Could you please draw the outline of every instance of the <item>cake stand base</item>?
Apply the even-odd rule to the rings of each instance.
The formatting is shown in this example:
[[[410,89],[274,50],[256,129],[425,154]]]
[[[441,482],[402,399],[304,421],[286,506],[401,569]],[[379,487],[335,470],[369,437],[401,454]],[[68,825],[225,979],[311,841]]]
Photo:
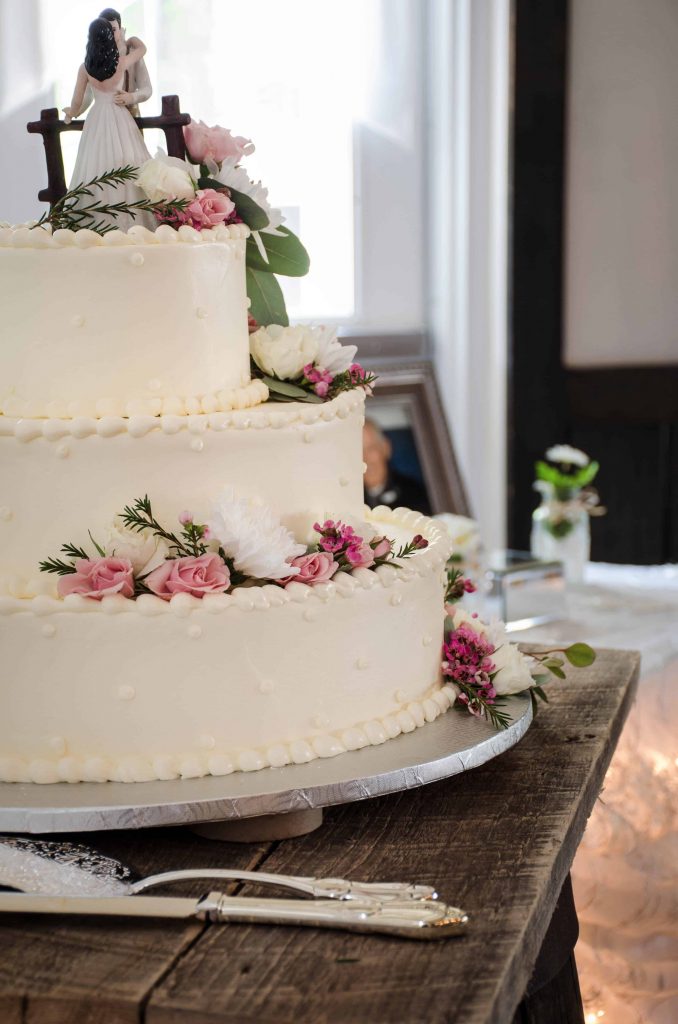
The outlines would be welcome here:
[[[319,828],[323,820],[323,808],[315,808],[306,810],[280,814],[266,815],[251,818],[227,820],[192,826],[191,830],[201,836],[214,840],[245,843],[286,839],[298,837],[309,833]]]
[[[44,834],[185,825],[213,838],[247,842],[300,835],[317,828],[322,822],[322,808],[414,788],[468,771],[503,753],[520,740],[530,726],[532,711],[528,694],[509,697],[504,708],[511,718],[507,729],[497,731],[486,721],[453,709],[423,727],[378,746],[370,746],[325,759],[250,772],[237,772],[225,776],[128,784],[112,782],[44,785],[0,782],[0,832]]]

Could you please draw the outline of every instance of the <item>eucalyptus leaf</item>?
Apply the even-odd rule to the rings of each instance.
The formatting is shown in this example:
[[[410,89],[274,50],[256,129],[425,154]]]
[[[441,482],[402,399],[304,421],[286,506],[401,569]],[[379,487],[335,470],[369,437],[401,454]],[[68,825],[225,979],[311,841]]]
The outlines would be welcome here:
[[[284,226],[277,229],[283,235],[274,235],[264,232],[259,236],[267,253],[268,263],[263,258],[254,239],[250,238],[247,243],[247,265],[254,269],[262,270],[291,277],[300,277],[307,274],[310,266],[310,259],[306,250],[296,235]]]
[[[264,210],[246,194],[232,188],[228,186],[229,193],[231,198],[235,204],[236,210],[241,219],[253,230],[260,230],[268,226],[269,222],[268,216]]]
[[[281,288],[273,274],[260,272],[247,267],[246,274],[247,294],[250,300],[250,313],[261,327],[273,324],[288,326],[289,321]]]
[[[596,652],[587,644],[580,642],[571,645],[564,652],[567,659],[573,666],[582,668],[590,666],[596,660]]]
[[[285,395],[285,396],[296,399],[305,397],[307,393],[302,387],[291,382],[282,380],[265,375],[262,378],[270,391]]]
[[[565,673],[561,668],[556,665],[550,665],[549,668],[550,672],[557,678],[565,680],[566,676]]]
[[[226,189],[227,186],[207,174],[203,174],[201,169],[201,175],[198,181],[198,185],[199,189],[214,189],[218,191]]]

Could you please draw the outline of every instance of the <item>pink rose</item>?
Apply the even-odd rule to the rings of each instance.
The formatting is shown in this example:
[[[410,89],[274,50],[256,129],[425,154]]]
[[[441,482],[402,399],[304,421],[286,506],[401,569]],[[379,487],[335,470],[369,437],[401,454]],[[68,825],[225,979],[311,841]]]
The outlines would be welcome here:
[[[385,537],[379,537],[373,539],[371,543],[373,554],[375,559],[380,559],[388,557],[392,548],[392,541]]]
[[[187,149],[192,161],[197,164],[202,164],[211,159],[220,165],[227,158],[234,158],[238,161],[255,150],[250,140],[240,136],[233,136],[230,131],[219,126],[209,127],[201,121],[191,121],[184,129],[184,137]]]
[[[374,553],[369,543],[365,542],[360,538],[355,539],[360,542],[351,544],[347,548],[345,554],[347,560],[353,568],[368,568],[372,566],[375,560]]]
[[[329,581],[339,567],[330,553],[322,551],[299,556],[290,560],[290,565],[299,568],[299,573],[275,581],[282,585],[293,581],[311,585]]]
[[[188,223],[197,230],[214,227],[225,221],[235,211],[235,205],[228,195],[210,188],[197,191],[194,199],[182,211],[178,211],[177,217],[184,223]]]
[[[70,594],[76,594],[98,600],[106,596],[118,593],[127,598],[132,598],[134,593],[134,584],[132,563],[127,559],[109,556],[91,559],[79,559],[75,561],[76,572],[59,577],[57,589],[60,596],[64,597]]]
[[[165,600],[170,600],[174,594],[187,593],[197,597],[202,597],[206,594],[223,592],[230,586],[230,573],[228,567],[217,554],[208,553],[200,556],[188,556],[166,561],[147,576],[144,582],[153,593]]]

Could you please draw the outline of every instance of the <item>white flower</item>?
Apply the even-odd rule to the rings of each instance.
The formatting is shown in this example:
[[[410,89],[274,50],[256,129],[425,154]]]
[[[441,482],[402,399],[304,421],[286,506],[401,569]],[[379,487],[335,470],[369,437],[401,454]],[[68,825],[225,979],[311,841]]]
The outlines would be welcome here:
[[[318,352],[315,361],[316,365],[326,370],[334,376],[347,370],[354,361],[358,346],[350,345],[343,346],[337,339],[335,329],[327,326],[320,326],[313,329],[318,342]]]
[[[496,649],[491,659],[498,671],[493,675],[492,684],[499,695],[506,695],[518,693],[532,686],[534,681],[530,669],[533,660],[522,654],[517,645],[506,643]]]
[[[574,465],[584,467],[588,465],[590,461],[589,457],[582,451],[568,445],[557,445],[548,449],[546,453],[546,459],[551,462],[563,464]]]
[[[237,166],[237,158],[232,157],[223,161],[221,167],[215,174],[216,179],[223,184],[236,190],[250,197],[267,215],[269,222],[267,226],[261,230],[268,234],[279,234],[276,229],[282,224],[285,218],[280,210],[271,206],[268,200],[268,189],[263,186],[261,182],[252,182],[244,168]]]
[[[131,562],[134,574],[139,575],[146,574],[163,563],[169,554],[169,548],[164,540],[153,535],[148,531],[139,532],[126,528],[121,518],[116,517],[106,532],[102,545],[107,555],[127,559]]]
[[[452,622],[455,629],[462,625],[467,625],[477,633],[483,636],[489,636],[489,627],[479,618],[456,604],[453,608]]]
[[[259,329],[250,336],[250,350],[255,362],[264,373],[285,380],[293,380],[301,376],[304,366],[315,362],[318,350],[318,339],[313,329],[304,326],[284,327],[277,325],[271,325]]]
[[[190,167],[185,161],[165,155],[162,151],[158,150],[155,157],[149,160],[142,165],[138,173],[137,184],[145,193],[151,202],[158,202],[176,199],[183,199],[192,200],[195,195],[195,183],[190,172]]]
[[[226,489],[222,494],[208,522],[212,537],[219,542],[227,556],[232,558],[236,570],[258,579],[279,579],[295,574],[296,570],[289,564],[289,560],[306,552],[305,546],[298,544],[293,536],[267,507],[256,504],[248,499],[238,498],[231,489]]]

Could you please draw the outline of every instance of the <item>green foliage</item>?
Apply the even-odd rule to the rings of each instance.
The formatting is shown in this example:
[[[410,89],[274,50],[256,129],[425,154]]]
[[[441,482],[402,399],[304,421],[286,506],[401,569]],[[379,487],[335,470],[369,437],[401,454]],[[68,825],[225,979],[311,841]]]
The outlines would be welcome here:
[[[263,272],[247,267],[246,271],[247,293],[250,300],[250,313],[261,327],[273,324],[288,326],[289,321],[281,288],[273,274],[269,272]]]
[[[596,660],[596,653],[588,644],[581,642],[573,644],[564,650],[565,657],[573,666],[581,668],[588,667]]]
[[[273,378],[267,375],[263,375],[261,379],[268,386],[271,400],[278,401],[294,401],[305,402],[311,404],[322,404],[323,399],[313,393],[294,383]]]
[[[88,229],[104,236],[116,227],[107,222],[106,218],[116,219],[121,215],[143,212],[161,213],[168,218],[188,206],[188,200],[182,199],[160,202],[152,202],[146,199],[129,202],[106,203],[95,197],[95,190],[102,191],[105,186],[116,186],[137,179],[138,170],[129,164],[102,174],[85,183],[80,184],[67,192],[38,221],[38,226],[47,223],[51,224],[53,230],[62,229],[77,230]]]
[[[296,235],[288,229],[282,226],[277,229],[282,235],[274,235],[264,232],[259,237],[267,253],[268,263],[264,260],[260,252],[255,239],[251,238],[247,240],[247,266],[256,270],[292,277],[299,277],[304,276],[308,273],[310,265],[310,259],[306,250]]]
[[[251,230],[261,230],[269,225],[269,218],[265,211],[253,200],[247,195],[228,186],[228,191],[231,198],[235,205],[237,213],[244,223],[248,225]],[[218,186],[223,189],[223,185]],[[207,187],[216,187],[213,185]]]
[[[551,484],[558,490],[579,490],[592,482],[599,470],[599,463],[595,461],[589,462],[587,466],[577,468],[571,473],[565,474],[552,464],[539,460],[535,465],[537,479]]]

